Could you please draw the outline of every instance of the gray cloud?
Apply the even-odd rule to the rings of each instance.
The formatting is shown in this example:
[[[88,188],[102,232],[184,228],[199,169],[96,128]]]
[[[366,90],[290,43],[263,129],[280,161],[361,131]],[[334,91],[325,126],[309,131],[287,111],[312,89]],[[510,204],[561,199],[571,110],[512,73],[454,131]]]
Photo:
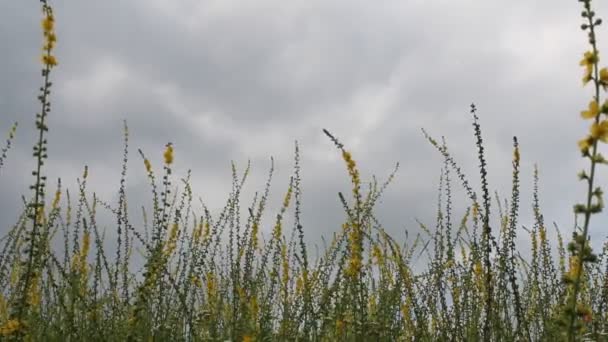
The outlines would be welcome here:
[[[85,163],[91,168],[90,188],[109,200],[116,199],[122,156],[122,119],[130,126],[128,192],[136,223],[140,222],[138,205],[150,200],[149,188],[137,149],[141,147],[160,173],[161,155],[166,141],[176,144],[176,184],[189,168],[193,170],[193,189],[218,210],[230,190],[230,159],[243,168],[251,158],[254,170],[244,199],[247,204],[254,191],[263,189],[270,156],[275,156],[277,171],[268,223],[272,221],[287,185],[293,162],[293,140],[301,142],[304,185],[304,224],[310,241],[319,242],[320,234],[330,236],[345,218],[336,192],[349,192],[347,173],[336,148],[320,131],[326,127],[351,149],[366,180],[374,173],[384,180],[398,160],[402,168],[378,208],[378,216],[391,233],[418,232],[415,217],[434,228],[438,182],[442,159],[419,131],[424,126],[435,138],[446,136],[450,150],[478,191],[479,180],[469,103],[477,103],[488,161],[491,191],[497,189],[503,198],[510,198],[512,137],[517,134],[522,148],[522,195],[520,223],[531,227],[532,170],[535,162],[539,163],[541,204],[548,226],[555,220],[566,233],[572,228],[572,203],[584,199],[584,188],[575,175],[585,164],[575,146],[587,128],[578,115],[591,96],[580,84],[581,71],[576,64],[586,48],[577,3],[558,4],[552,1],[487,1],[385,2],[381,5],[362,1],[162,1],[56,3],[59,67],[53,72],[53,111],[50,117],[48,179],[62,178],[73,194]],[[21,122],[17,138],[0,177],[3,231],[13,221],[11,214],[20,206],[19,193],[27,193],[33,160],[29,157],[33,143],[36,88],[41,84],[36,58],[41,41],[38,10],[35,3],[1,2],[0,13],[6,14],[0,24],[0,42],[6,49],[0,69],[1,129],[7,130],[15,119]],[[453,174],[455,190],[455,220],[459,220],[468,202]],[[604,218],[599,215],[592,227],[594,236],[603,237],[597,228]],[[598,2],[597,13],[608,13],[606,6]]]

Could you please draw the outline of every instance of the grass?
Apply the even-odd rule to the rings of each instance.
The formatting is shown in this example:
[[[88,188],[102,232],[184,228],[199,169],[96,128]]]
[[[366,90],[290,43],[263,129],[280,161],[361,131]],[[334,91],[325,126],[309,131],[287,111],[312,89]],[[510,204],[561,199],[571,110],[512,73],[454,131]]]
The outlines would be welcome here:
[[[602,22],[591,9],[591,0],[580,1],[584,8],[582,15],[590,47],[579,64],[584,67],[583,84],[593,86],[594,96],[581,118],[592,121],[588,134],[578,142],[582,157],[589,160],[589,168],[578,175],[588,188],[585,202],[574,206],[575,214],[583,217],[583,225],[574,227],[569,244],[557,229],[557,241],[551,241],[539,207],[538,174],[535,168],[533,199],[535,225],[526,231],[532,244],[531,258],[523,258],[514,244],[518,233],[520,154],[517,138],[513,138],[512,185],[511,199],[493,209],[488,187],[481,128],[474,104],[471,108],[481,182],[481,195],[474,191],[445,144],[422,132],[444,158],[440,187],[436,229],[432,231],[421,225],[426,234],[404,243],[397,242],[382,228],[372,208],[394,177],[397,167],[385,183],[362,181],[354,157],[329,131],[323,131],[342,155],[352,187],[350,194],[338,194],[348,218],[317,258],[309,257],[301,219],[301,178],[299,145],[295,146],[294,169],[269,237],[261,234],[261,220],[266,211],[274,168],[270,168],[265,189],[248,204],[248,216],[240,217],[241,191],[249,173],[249,166],[240,176],[233,165],[231,194],[220,214],[214,217],[202,202],[202,212],[195,214],[188,175],[181,190],[172,183],[173,145],[165,145],[163,170],[159,176],[140,149],[154,203],[150,212],[144,210],[144,224],[133,224],[128,216],[125,183],[128,155],[128,126],[124,126],[124,156],[118,203],[109,204],[87,193],[87,167],[83,172],[75,206],[59,181],[50,205],[45,202],[48,194],[44,172],[53,69],[57,66],[52,6],[42,0],[44,46],[40,111],[36,118],[38,136],[32,153],[36,161],[30,197],[18,222],[0,239],[0,336],[7,341],[346,341],[608,341],[608,243],[598,255],[591,251],[589,236],[591,216],[603,210],[603,191],[595,185],[597,166],[607,163],[598,150],[599,142],[608,142],[608,101],[601,104],[600,96],[608,87],[608,69],[600,68],[595,31]],[[109,253],[105,236],[95,221],[99,205],[115,215],[115,250]],[[452,187],[455,180],[466,190],[469,206],[458,222],[452,216]],[[413,272],[412,256],[426,248],[433,257],[423,272]],[[14,123],[0,157],[1,171],[18,127]],[[146,263],[140,271],[134,271],[134,253],[140,252]],[[287,213],[293,213],[293,227],[283,224]]]

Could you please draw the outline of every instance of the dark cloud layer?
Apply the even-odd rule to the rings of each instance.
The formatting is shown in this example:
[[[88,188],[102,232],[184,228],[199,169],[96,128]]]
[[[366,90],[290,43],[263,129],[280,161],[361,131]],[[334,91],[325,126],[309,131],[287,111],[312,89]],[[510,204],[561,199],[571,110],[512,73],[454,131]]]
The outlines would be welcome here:
[[[244,199],[247,204],[254,192],[263,190],[270,157],[275,157],[277,172],[273,185],[272,212],[278,208],[292,169],[294,141],[300,141],[304,182],[304,223],[311,242],[338,229],[344,217],[336,192],[348,192],[349,182],[340,154],[320,130],[328,128],[350,149],[367,179],[374,173],[383,181],[398,160],[401,169],[378,207],[378,217],[393,234],[418,233],[415,217],[434,228],[441,158],[421,133],[422,126],[437,139],[445,135],[449,148],[477,190],[479,186],[475,143],[469,106],[472,101],[477,104],[488,159],[491,190],[497,189],[503,198],[509,198],[513,136],[518,135],[522,150],[522,197],[520,223],[531,227],[532,174],[534,162],[539,164],[541,205],[547,223],[557,222],[564,232],[572,229],[572,203],[583,198],[584,188],[575,175],[585,165],[575,146],[587,128],[578,115],[591,95],[580,86],[581,71],[576,64],[586,48],[576,1],[558,4],[553,1],[387,1],[379,4],[361,1],[153,1],[56,2],[59,66],[53,73],[52,111],[50,121],[48,176],[52,181],[60,176],[74,194],[85,163],[91,170],[90,189],[109,200],[116,200],[122,156],[122,119],[126,119],[130,128],[128,190],[133,216],[140,220],[139,204],[150,203],[150,191],[137,149],[141,147],[159,171],[164,143],[176,144],[176,184],[191,168],[194,191],[216,210],[221,208],[230,189],[230,160],[234,160],[242,171],[249,158],[254,168]],[[35,100],[40,82],[37,57],[41,41],[37,2],[1,1],[0,42],[5,49],[0,67],[0,129],[7,131],[13,121],[20,122],[17,138],[0,175],[0,232],[14,222],[21,192],[26,195],[34,160],[30,158],[34,137],[33,120],[38,104]],[[455,219],[459,220],[468,203],[453,174],[455,190]],[[601,237],[600,225],[606,218],[600,214],[592,228],[594,235]],[[598,2],[597,13],[608,13],[608,6]]]

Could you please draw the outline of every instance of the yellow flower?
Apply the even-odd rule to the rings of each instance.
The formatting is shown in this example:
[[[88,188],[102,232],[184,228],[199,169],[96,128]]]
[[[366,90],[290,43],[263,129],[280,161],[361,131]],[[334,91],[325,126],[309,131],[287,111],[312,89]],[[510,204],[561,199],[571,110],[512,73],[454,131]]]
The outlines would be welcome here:
[[[477,276],[481,276],[483,271],[483,268],[480,260],[475,263],[474,272]]]
[[[578,146],[581,152],[585,154],[589,153],[589,149],[593,144],[594,139],[592,137],[588,136],[588,137],[578,141]]]
[[[570,265],[569,274],[573,277],[578,277],[581,273],[581,269],[579,264],[579,260],[577,256],[572,256],[570,259]]]
[[[591,75],[593,70],[593,67],[599,60],[598,54],[591,51],[586,51],[583,58],[579,63],[580,65],[585,67],[586,69],[585,73],[583,77],[583,85],[587,84],[591,79]]]
[[[164,159],[166,164],[169,165],[173,162],[173,148],[171,144],[167,144],[166,149],[164,153]]]
[[[382,256],[382,251],[378,245],[379,244],[373,244],[372,249],[372,255],[376,260],[376,264],[382,264],[383,258],[382,260],[383,254]]]
[[[212,273],[207,273],[207,279],[206,283],[208,295],[211,296],[215,295],[215,293],[217,286],[214,274]]]
[[[192,276],[191,279],[192,284],[196,286],[197,287],[201,288],[202,286],[202,282],[200,278],[196,276]]]
[[[33,307],[37,309],[40,304],[41,300],[40,287],[40,279],[38,275],[34,275],[32,282],[29,287],[28,291],[27,292],[27,303]]]
[[[605,67],[601,69],[599,73],[600,81],[603,82],[608,83],[608,68]]]
[[[546,229],[542,226],[540,226],[539,231],[540,242],[541,241],[543,243],[547,241],[546,233]]]
[[[50,53],[50,52],[55,46],[56,40],[57,42],[56,35],[52,32],[48,33],[45,33],[45,39],[46,43],[43,46],[43,51],[46,51]]]
[[[586,85],[592,79],[591,76],[591,71],[588,69],[584,75],[582,79],[583,83],[583,85]]]
[[[165,245],[164,255],[167,257],[171,256],[175,250],[177,246],[177,240],[179,232],[179,226],[177,223],[173,223],[169,234],[169,238]]]
[[[55,47],[55,43],[53,42],[47,42],[47,43],[43,45],[42,50],[45,51],[50,51]]]
[[[472,215],[473,217],[477,217],[479,212],[479,206],[477,202],[475,202],[472,207]]]
[[[257,297],[254,295],[252,296],[251,297],[249,303],[249,309],[251,313],[251,315],[254,321],[257,321],[259,314],[259,305]]]
[[[593,51],[588,51],[584,53],[584,57],[583,58],[579,63],[580,66],[584,66],[587,67],[592,66],[599,61],[598,53],[594,53]]]
[[[343,321],[339,319],[335,322],[335,326],[338,334],[341,335],[343,333],[344,327],[345,326],[344,321]]]
[[[246,335],[244,336],[243,337],[243,342],[252,342],[253,340],[253,339],[250,335]]]
[[[57,61],[55,56],[51,55],[43,55],[42,58],[42,63],[47,66],[52,67],[57,65]]]
[[[296,281],[296,294],[301,294],[303,287],[303,277],[299,276]]]
[[[62,191],[57,190],[55,194],[55,196],[52,203],[52,209],[55,210],[58,206],[60,200],[61,192]]]
[[[4,336],[6,336],[10,335],[19,330],[22,326],[22,324],[17,320],[11,319],[6,322],[1,328],[0,326],[0,334]]]
[[[151,171],[151,164],[149,160],[148,159],[144,159],[144,164],[147,172],[150,173]]]
[[[288,189],[287,193],[285,195],[283,202],[283,207],[286,208],[289,206],[290,201],[293,190],[291,186]]]
[[[594,123],[591,127],[590,132],[591,130],[591,136],[596,139],[598,139],[606,143],[608,142],[608,120],[605,120],[599,123]]]
[[[203,226],[202,222],[200,222],[197,227],[194,231],[193,236],[193,241],[198,242],[202,234]]]
[[[41,25],[43,29],[45,34],[47,34],[51,32],[53,30],[54,26],[54,18],[52,15],[48,15],[41,21]]]
[[[597,101],[594,100],[589,103],[588,110],[582,111],[581,112],[581,117],[585,119],[592,119],[596,117],[599,113],[600,112],[599,105]]]

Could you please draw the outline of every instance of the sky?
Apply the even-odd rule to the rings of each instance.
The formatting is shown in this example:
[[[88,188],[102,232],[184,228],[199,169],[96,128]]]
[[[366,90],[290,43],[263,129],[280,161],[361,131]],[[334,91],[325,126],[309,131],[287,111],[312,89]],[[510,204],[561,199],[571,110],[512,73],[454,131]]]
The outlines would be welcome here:
[[[416,218],[433,230],[435,224],[442,157],[424,137],[421,127],[438,140],[444,135],[450,151],[476,191],[481,189],[470,105],[475,102],[483,134],[491,191],[510,199],[512,140],[517,135],[521,150],[521,193],[518,242],[524,253],[530,244],[522,226],[533,226],[531,204],[534,163],[538,164],[540,204],[547,227],[553,230],[553,221],[568,236],[574,224],[573,204],[586,198],[586,187],[575,175],[589,163],[581,157],[576,145],[589,128],[579,115],[592,97],[591,87],[582,88],[579,61],[587,47],[586,34],[580,30],[582,5],[578,1],[416,0],[351,1],[335,0],[148,0],[52,1],[56,20],[58,66],[53,70],[46,173],[52,191],[59,176],[75,198],[84,165],[89,167],[88,190],[116,206],[123,151],[123,119],[129,125],[129,155],[127,186],[131,223],[142,225],[141,205],[151,208],[151,190],[137,148],[142,149],[160,176],[165,143],[172,142],[175,150],[174,185],[192,169],[193,209],[201,216],[200,196],[216,218],[231,189],[231,160],[242,174],[249,159],[253,168],[242,198],[244,216],[256,190],[263,191],[272,156],[276,166],[263,232],[269,233],[292,174],[295,141],[300,145],[302,174],[302,222],[308,242],[315,244],[337,231],[346,218],[337,192],[350,193],[348,174],[340,153],[321,130],[329,130],[352,152],[365,182],[375,175],[383,182],[399,162],[400,170],[376,207],[376,215],[386,230],[403,242],[406,229],[411,237],[420,232]],[[7,132],[14,121],[19,121],[17,135],[0,172],[0,234],[14,224],[21,209],[21,195],[30,196],[31,172],[35,165],[31,153],[35,138],[34,118],[39,105],[36,99],[41,84],[39,55],[42,42],[39,1],[0,0],[0,42],[3,51],[0,66],[0,131]],[[459,222],[469,201],[453,173],[454,222]],[[591,233],[597,245],[605,239],[605,212],[592,218]],[[594,1],[595,10],[601,18],[608,13],[608,4]],[[607,45],[604,25],[598,34],[600,55]],[[606,187],[606,171],[600,167],[596,184]],[[112,235],[112,216],[98,222]],[[494,228],[498,225],[498,216],[492,216]]]

